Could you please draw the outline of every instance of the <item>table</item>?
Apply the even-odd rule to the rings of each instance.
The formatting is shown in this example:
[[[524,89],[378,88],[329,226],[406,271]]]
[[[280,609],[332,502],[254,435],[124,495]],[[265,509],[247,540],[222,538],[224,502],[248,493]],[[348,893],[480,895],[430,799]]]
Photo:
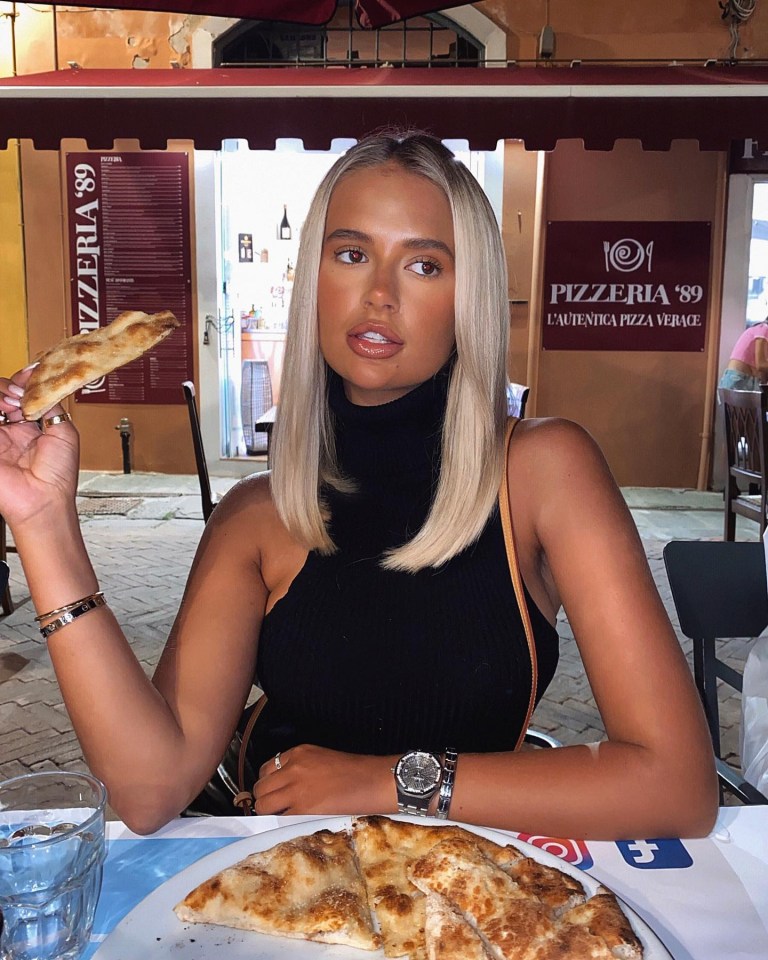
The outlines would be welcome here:
[[[700,840],[649,840],[613,842],[550,841],[546,838],[529,838],[531,842],[564,856],[609,886],[654,928],[676,960],[766,960],[768,956],[768,807],[723,807],[711,837]],[[297,822],[306,822],[308,832],[315,817],[179,818],[148,838],[136,836],[118,821],[107,824],[108,850],[102,894],[97,911],[92,940],[84,958],[90,958],[112,929],[136,904],[160,884],[196,860],[236,840]]]

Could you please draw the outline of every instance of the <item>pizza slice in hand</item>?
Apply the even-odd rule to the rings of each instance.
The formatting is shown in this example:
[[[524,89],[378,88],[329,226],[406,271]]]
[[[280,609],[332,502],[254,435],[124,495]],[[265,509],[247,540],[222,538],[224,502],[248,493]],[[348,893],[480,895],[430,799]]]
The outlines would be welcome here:
[[[364,883],[358,869],[349,835],[323,830],[280,843],[268,850],[253,854],[210,878],[187,895],[174,909],[180,920],[195,923],[211,923],[278,936],[346,945],[366,950],[376,950],[380,945],[380,938],[374,931]]]
[[[77,334],[61,341],[42,354],[27,383],[21,405],[25,420],[36,420],[62,400],[84,386],[137,358],[171,334],[181,323],[169,310],[149,315],[139,311],[128,311],[121,314],[108,325],[87,333]]]

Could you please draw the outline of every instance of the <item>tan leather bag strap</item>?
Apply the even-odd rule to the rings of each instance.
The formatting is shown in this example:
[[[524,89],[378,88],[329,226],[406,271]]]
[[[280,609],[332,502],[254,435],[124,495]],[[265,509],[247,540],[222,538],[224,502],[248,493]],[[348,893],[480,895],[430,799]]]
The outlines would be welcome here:
[[[499,496],[499,506],[508,564],[526,636],[531,666],[531,690],[525,720],[515,746],[517,750],[522,743],[529,725],[536,701],[538,674],[537,656],[531,621],[522,581],[514,536],[509,500],[508,471],[508,456],[510,443],[518,418],[509,418],[507,423],[504,448],[504,466]]]
[[[242,735],[238,758],[238,784],[240,792],[233,798],[233,804],[241,808],[245,815],[252,815],[254,797],[251,789],[247,788],[245,784],[245,767],[248,745],[255,725],[267,701],[266,695],[262,694],[252,711]]]

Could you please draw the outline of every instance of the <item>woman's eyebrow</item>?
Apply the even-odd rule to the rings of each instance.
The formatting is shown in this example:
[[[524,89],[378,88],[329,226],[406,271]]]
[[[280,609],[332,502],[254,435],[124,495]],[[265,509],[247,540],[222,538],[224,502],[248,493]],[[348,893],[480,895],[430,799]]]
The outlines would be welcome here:
[[[440,240],[432,238],[421,238],[417,237],[405,240],[403,244],[406,248],[416,250],[438,250],[446,254],[450,259],[454,261],[454,253],[447,244]],[[373,244],[373,238],[364,232],[347,228],[339,228],[326,235],[325,242],[340,240],[352,241],[364,244]]]

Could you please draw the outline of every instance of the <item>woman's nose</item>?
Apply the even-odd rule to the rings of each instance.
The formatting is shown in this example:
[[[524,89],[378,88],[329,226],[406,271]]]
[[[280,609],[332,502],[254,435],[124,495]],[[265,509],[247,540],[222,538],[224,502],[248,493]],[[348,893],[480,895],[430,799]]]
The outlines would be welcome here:
[[[380,266],[372,271],[369,284],[365,290],[363,300],[364,306],[385,310],[397,310],[399,306],[399,287],[395,271],[384,266]]]

